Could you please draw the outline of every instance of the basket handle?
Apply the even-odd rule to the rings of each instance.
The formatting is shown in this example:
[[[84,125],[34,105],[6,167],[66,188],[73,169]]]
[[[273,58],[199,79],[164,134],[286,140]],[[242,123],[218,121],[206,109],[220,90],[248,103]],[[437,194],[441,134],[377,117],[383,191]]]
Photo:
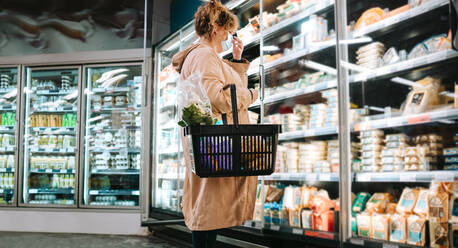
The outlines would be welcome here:
[[[223,90],[225,90],[228,88],[230,88],[231,98],[232,112],[233,118],[233,122],[235,127],[238,128],[239,123],[238,118],[237,102],[236,89],[236,85],[234,84],[228,84],[223,87]],[[223,122],[226,126],[227,124],[227,114],[225,113],[223,114],[222,115]]]

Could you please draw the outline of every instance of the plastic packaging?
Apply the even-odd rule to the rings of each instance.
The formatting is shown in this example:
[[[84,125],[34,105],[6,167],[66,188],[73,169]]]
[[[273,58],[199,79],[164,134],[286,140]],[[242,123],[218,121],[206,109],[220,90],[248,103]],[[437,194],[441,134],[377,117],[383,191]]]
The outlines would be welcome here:
[[[374,214],[372,217],[371,223],[371,227],[372,233],[371,238],[375,239],[384,240],[389,240],[390,220],[390,215],[386,214]]]
[[[449,235],[448,228],[448,223],[439,223],[434,221],[430,221],[429,224],[430,243],[430,247],[433,248],[448,248],[449,246],[449,242],[448,233]]]
[[[407,238],[407,221],[406,216],[402,215],[396,214],[391,217],[390,222],[390,233],[391,231],[390,237],[390,241],[395,242],[401,243],[405,243]]]
[[[391,203],[392,197],[390,194],[386,193],[375,193],[369,200],[366,205],[366,211],[371,212],[380,213],[384,213],[387,206],[390,201]]]
[[[446,222],[448,221],[449,209],[449,195],[447,192],[443,192],[439,193],[432,192],[428,197],[428,212],[429,220],[431,221],[442,222]]]
[[[416,204],[418,198],[419,190],[406,187],[404,189],[396,209],[398,213],[405,214],[413,213],[412,212]]]
[[[363,212],[363,213],[357,215],[356,218],[357,220],[358,236],[364,238],[370,238],[371,236],[372,230],[371,232],[371,227],[372,219],[371,221],[372,216],[368,213]]]
[[[408,233],[407,240],[407,244],[415,245],[420,246],[424,246],[425,244],[426,237],[425,228],[426,219],[418,216],[416,215],[410,215],[407,219],[407,235]]]
[[[414,213],[421,216],[427,216],[428,214],[428,196],[430,193],[431,192],[427,189],[421,189],[419,192],[417,201],[413,210]]]
[[[353,202],[352,207],[352,212],[355,213],[360,213],[364,211],[365,210],[367,201],[370,199],[371,195],[369,193],[363,192],[361,192],[357,194],[356,198]]]

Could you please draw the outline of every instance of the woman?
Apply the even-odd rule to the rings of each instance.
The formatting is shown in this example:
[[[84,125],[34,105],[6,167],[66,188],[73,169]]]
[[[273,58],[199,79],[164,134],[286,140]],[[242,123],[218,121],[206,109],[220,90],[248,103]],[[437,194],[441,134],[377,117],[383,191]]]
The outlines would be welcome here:
[[[202,74],[202,83],[208,94],[212,107],[214,117],[221,120],[221,114],[227,113],[228,121],[232,121],[230,94],[230,90],[225,86],[229,84],[235,84],[237,88],[237,94],[239,118],[239,122],[243,124],[249,124],[248,107],[259,97],[256,90],[247,88],[248,79],[246,74],[249,64],[247,60],[242,59],[243,45],[241,40],[236,37],[232,39],[233,57],[232,61],[223,60],[217,55],[223,51],[223,43],[227,41],[229,35],[237,30],[239,23],[237,17],[232,13],[217,0],[209,0],[211,1],[200,6],[195,15],[195,31],[200,38],[199,42],[176,54],[173,58],[173,64],[175,68],[181,75],[185,79],[193,73],[198,72]],[[191,172],[189,154],[185,154],[187,168],[183,191],[182,208],[187,227],[192,230],[193,246],[197,248],[206,247],[214,247],[216,240],[216,233],[218,229],[242,225],[247,220],[251,219],[253,215],[257,182],[257,177],[200,178]],[[189,151],[187,141],[183,139],[184,151]]]

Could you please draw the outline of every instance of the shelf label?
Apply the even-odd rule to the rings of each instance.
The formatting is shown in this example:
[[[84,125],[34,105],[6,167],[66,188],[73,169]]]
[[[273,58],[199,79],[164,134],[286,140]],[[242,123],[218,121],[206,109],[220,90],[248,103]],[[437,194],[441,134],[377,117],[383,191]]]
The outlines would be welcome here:
[[[358,181],[363,182],[367,182],[371,181],[371,174],[365,173],[361,173],[363,174],[358,174]]]
[[[6,168],[0,168],[0,172],[6,172]]]
[[[382,248],[399,248],[399,246],[397,244],[383,243]]]
[[[52,173],[54,171],[51,169],[46,169],[45,172],[48,173]]]
[[[428,114],[423,114],[425,115],[421,115],[413,117],[408,118],[408,124],[416,124],[421,123],[430,122],[431,118],[430,120],[430,115]]]
[[[294,228],[292,230],[293,235],[294,234],[299,235],[303,235],[303,230],[302,229]]]
[[[0,194],[4,193],[4,190],[2,189],[0,189]]]
[[[280,230],[280,226],[278,225],[271,225],[270,228],[271,230],[278,231]]]
[[[368,122],[364,122],[362,123],[358,123],[354,125],[354,129],[356,132],[361,131],[369,130],[371,127],[370,128],[370,123]]]
[[[330,233],[322,233],[311,231],[307,231],[306,229],[305,234],[307,236],[316,237],[326,239],[334,239],[334,235]]]
[[[319,176],[319,180],[322,181],[331,181],[331,175],[330,173],[326,173],[324,174],[320,174]]]
[[[308,129],[304,131],[304,135],[307,137],[310,137],[315,135],[315,130],[313,129]]]
[[[400,173],[400,180],[398,181],[403,182],[415,182],[416,180],[416,174],[410,173],[406,172],[408,173]]]
[[[139,195],[139,191],[132,191],[132,195]]]
[[[29,193],[33,194],[38,193],[38,189],[29,189]]]
[[[453,182],[454,180],[454,174],[452,173],[436,173],[438,174],[434,174],[434,180],[438,181],[449,182]]]
[[[66,173],[68,171],[64,169],[61,169],[60,172],[62,173]]]
[[[99,194],[99,191],[95,190],[91,190],[89,194],[91,195],[95,195]]]
[[[353,244],[357,245],[364,246],[364,240],[355,238],[350,239],[350,242]]]
[[[312,173],[308,173],[307,175],[306,173],[306,180],[309,181],[316,181],[317,175]]]

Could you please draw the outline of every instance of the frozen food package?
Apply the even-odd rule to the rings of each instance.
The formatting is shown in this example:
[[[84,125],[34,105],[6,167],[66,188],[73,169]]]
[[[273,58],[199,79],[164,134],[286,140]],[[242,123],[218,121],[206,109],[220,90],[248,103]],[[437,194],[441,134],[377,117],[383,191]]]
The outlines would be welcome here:
[[[302,204],[302,192],[301,187],[294,187],[293,190],[293,207],[296,208],[300,208]]]
[[[450,195],[449,208],[449,216],[450,222],[454,223],[458,223],[458,195],[457,193],[453,193]]]
[[[393,141],[408,142],[410,140],[408,136],[402,133],[398,133],[400,134],[390,134],[385,136],[385,140],[386,142]]]
[[[263,210],[264,204],[261,202],[256,202],[255,205],[255,207],[253,215],[253,220],[258,221],[262,221],[263,215]]]
[[[422,85],[422,87],[413,87],[413,90],[408,94],[406,99],[403,105],[403,114],[406,115],[413,114],[422,113],[436,106],[441,104],[441,99],[439,94],[441,88],[441,82],[438,78],[427,77],[423,79],[415,82]]]
[[[353,217],[352,215],[351,220],[351,229],[352,237],[356,237],[358,236],[358,232],[357,223],[356,217]]]
[[[405,243],[407,238],[407,220],[405,215],[403,215],[395,214],[391,216],[390,221],[390,241],[395,242],[401,243]]]
[[[383,149],[381,152],[381,156],[388,157],[399,157],[403,156],[404,149],[400,148],[395,148],[393,149]]]
[[[355,213],[360,213],[364,211],[366,207],[367,202],[370,198],[372,196],[368,193],[364,192],[359,192],[361,193],[358,193],[352,205],[352,212]]]
[[[334,203],[328,198],[324,197],[320,195],[315,195],[317,196],[314,196],[311,202],[310,207],[312,209],[317,213],[322,213],[330,210],[334,207]]]
[[[312,229],[312,224],[313,212],[312,210],[302,209],[301,215],[302,223],[302,228],[307,229]]]
[[[313,196],[314,192],[315,192],[318,190],[314,187],[308,187],[304,185],[302,188],[302,194],[301,198],[302,202],[302,207],[307,208],[309,208],[311,200]]]
[[[283,205],[288,209],[293,209],[294,207],[294,186],[288,186],[284,188]]]
[[[372,130],[368,131],[362,131],[360,134],[360,138],[375,137],[382,137],[384,134],[383,130]]]
[[[383,19],[385,15],[385,13],[383,9],[376,7],[377,8],[372,8],[365,11],[357,21],[355,26],[355,30],[366,27]]]
[[[390,215],[388,214],[373,214],[372,216],[371,225],[372,235],[371,233],[371,238],[381,240],[389,240],[390,220]]]
[[[380,137],[371,137],[367,138],[362,138],[361,140],[361,144],[365,145],[370,144],[381,144],[383,143],[383,139]]]
[[[371,226],[372,221],[372,217],[370,213],[362,212],[364,213],[357,214],[356,217],[357,222],[358,236],[364,238],[370,238],[372,232],[371,230],[372,224]]]
[[[428,49],[426,45],[422,42],[421,42],[414,46],[414,47],[409,53],[407,56],[407,58],[410,60],[419,57],[424,56],[428,54]]]
[[[432,193],[428,195],[428,216],[430,221],[444,222],[448,222],[449,208],[449,194],[446,192],[436,193]]]
[[[374,165],[381,165],[381,161],[378,157],[374,157],[372,158],[364,158],[363,157],[362,162],[364,166],[367,165],[369,166]]]
[[[425,228],[426,219],[422,217],[420,217],[416,215],[410,215],[407,219],[407,244],[415,245],[420,246],[424,246],[425,244],[426,237]]]
[[[401,59],[396,49],[397,48],[391,47],[386,52],[383,57],[383,63],[386,65],[388,65],[396,63],[400,61],[401,61]]]
[[[301,228],[301,209],[299,208],[295,208],[297,209],[291,209],[288,211],[289,217],[289,222],[290,226],[295,227]]]
[[[356,53],[359,58],[361,58],[365,56],[366,55],[371,55],[378,54],[383,55],[385,52],[385,46],[380,42],[374,42],[367,45],[363,46],[358,49]]]
[[[366,211],[373,213],[384,213],[387,206],[392,200],[392,196],[388,193],[374,193],[367,203],[366,206]]]
[[[449,247],[448,228],[448,223],[441,223],[433,221],[430,221],[429,224],[430,244],[430,248],[447,248]]]
[[[406,187],[403,191],[396,209],[397,212],[403,214],[408,214],[412,213],[413,210],[417,201],[419,190],[417,189],[413,189]]]
[[[432,143],[438,143],[442,142],[443,139],[442,136],[432,133],[428,134],[420,135],[414,137],[414,142],[418,144],[423,143],[428,143],[429,146]],[[434,80],[432,79],[427,79],[429,80]],[[426,79],[428,78],[424,78]]]
[[[382,145],[376,144],[373,144],[369,145],[363,145],[362,147],[362,151],[378,151],[382,152],[380,151],[385,147]]]
[[[391,164],[402,163],[403,161],[403,159],[399,157],[382,157],[381,161],[383,165],[384,164]]]
[[[421,189],[419,192],[417,201],[413,210],[414,213],[421,216],[426,216],[427,218],[428,212],[428,196],[430,192],[429,189]]]
[[[313,220],[315,220],[313,224],[313,225],[316,230],[328,232],[333,232],[334,230],[334,211],[330,210],[320,214],[315,212]]]
[[[287,226],[289,225],[289,216],[287,208],[285,206],[281,206],[280,217],[281,224]]]

